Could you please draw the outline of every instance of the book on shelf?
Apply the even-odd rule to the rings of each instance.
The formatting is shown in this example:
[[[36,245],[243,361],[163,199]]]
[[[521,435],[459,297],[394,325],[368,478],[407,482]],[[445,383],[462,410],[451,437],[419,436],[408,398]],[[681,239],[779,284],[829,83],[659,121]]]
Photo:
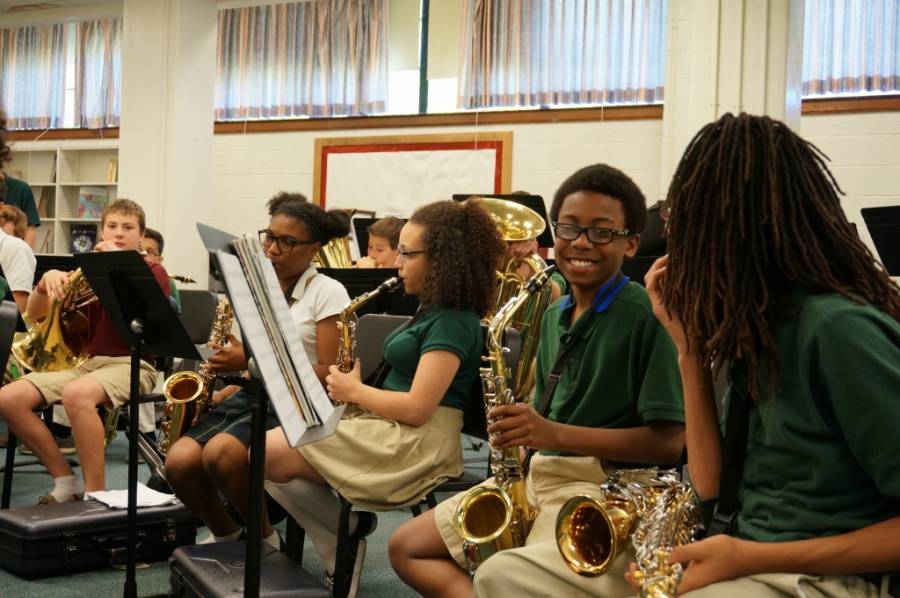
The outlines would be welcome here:
[[[107,178],[107,182],[113,183],[117,182],[118,170],[118,164],[116,158],[110,158],[108,163]]]
[[[97,226],[94,224],[70,224],[70,249],[71,253],[83,253],[92,251],[97,241]]]
[[[48,218],[48,207],[50,203],[51,194],[53,190],[51,186],[44,186],[41,190],[40,197],[38,203],[38,216],[41,218]]]
[[[52,157],[51,164],[50,176],[49,180],[52,184],[56,182],[57,172],[57,156],[55,153]]]
[[[52,245],[53,231],[52,227],[43,226],[38,228],[35,243],[36,253],[52,253],[53,249]]]
[[[104,187],[83,186],[79,188],[79,193],[77,211],[77,217],[87,219],[99,219],[107,203],[108,195],[108,190]]]

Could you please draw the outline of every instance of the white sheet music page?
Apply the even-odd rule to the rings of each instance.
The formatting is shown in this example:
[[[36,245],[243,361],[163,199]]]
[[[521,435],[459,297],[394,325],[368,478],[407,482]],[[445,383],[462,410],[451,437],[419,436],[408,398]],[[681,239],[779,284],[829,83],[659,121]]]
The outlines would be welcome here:
[[[333,412],[334,407],[313,368],[304,349],[299,332],[291,316],[289,307],[270,260],[266,258],[258,238],[251,237],[250,242],[265,279],[268,295],[275,310],[276,317],[289,347],[289,355],[299,376],[307,398],[312,404],[314,411],[323,420],[328,419]]]
[[[291,389],[278,361],[271,341],[240,262],[238,257],[218,250],[217,255],[221,274],[225,281],[234,310],[245,336],[245,342],[249,345],[261,375],[271,402],[274,405],[286,437],[291,445],[295,447],[300,437],[307,431],[307,425],[296,403],[296,399],[291,397],[296,391]]]

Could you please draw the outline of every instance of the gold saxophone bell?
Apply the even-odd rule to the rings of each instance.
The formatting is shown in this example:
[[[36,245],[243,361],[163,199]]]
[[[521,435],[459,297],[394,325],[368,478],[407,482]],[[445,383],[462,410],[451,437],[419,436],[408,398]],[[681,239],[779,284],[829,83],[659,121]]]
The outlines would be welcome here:
[[[625,497],[608,496],[603,502],[586,495],[576,495],[569,499],[562,507],[557,517],[556,528],[557,543],[564,560],[571,570],[583,576],[593,577],[603,574],[627,544],[628,538],[636,522],[638,513],[636,505]]]

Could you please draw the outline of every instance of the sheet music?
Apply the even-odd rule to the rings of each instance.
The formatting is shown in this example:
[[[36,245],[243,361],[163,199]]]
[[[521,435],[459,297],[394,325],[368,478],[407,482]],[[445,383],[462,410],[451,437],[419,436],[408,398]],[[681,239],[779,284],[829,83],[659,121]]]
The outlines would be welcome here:
[[[299,335],[287,309],[286,301],[279,286],[276,293],[268,293],[267,276],[261,274],[268,268],[274,278],[274,271],[267,258],[262,263],[244,248],[243,253],[252,257],[245,265],[238,257],[222,251],[216,251],[221,272],[226,282],[234,309],[245,335],[245,341],[250,347],[272,403],[275,407],[288,442],[295,447],[308,429],[319,425],[335,411],[313,372],[314,384],[309,381],[302,364],[311,372],[312,368],[301,345],[298,351],[291,350],[292,343],[285,339],[285,332],[299,341]],[[274,315],[280,310],[273,307],[273,300],[276,305],[279,300],[288,316],[286,321]]]
[[[262,265],[261,269],[272,305],[275,309],[275,314],[288,345],[289,350],[288,354],[295,367],[295,371],[299,374],[303,386],[307,391],[306,396],[311,401],[315,414],[331,413],[333,406],[308,358],[298,330],[291,315],[289,306],[277,278],[274,268],[265,253],[257,237],[248,237],[250,248],[255,255],[257,264]]]

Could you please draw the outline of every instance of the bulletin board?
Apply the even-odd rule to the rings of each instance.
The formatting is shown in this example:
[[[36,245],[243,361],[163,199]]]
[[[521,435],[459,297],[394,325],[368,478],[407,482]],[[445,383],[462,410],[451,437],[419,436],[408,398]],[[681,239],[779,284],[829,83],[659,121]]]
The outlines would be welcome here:
[[[321,138],[315,140],[313,200],[325,208],[358,208],[375,211],[378,216],[388,215],[409,216],[417,207],[441,199],[450,199],[453,193],[509,193],[511,181],[512,147],[512,132],[475,133]]]

